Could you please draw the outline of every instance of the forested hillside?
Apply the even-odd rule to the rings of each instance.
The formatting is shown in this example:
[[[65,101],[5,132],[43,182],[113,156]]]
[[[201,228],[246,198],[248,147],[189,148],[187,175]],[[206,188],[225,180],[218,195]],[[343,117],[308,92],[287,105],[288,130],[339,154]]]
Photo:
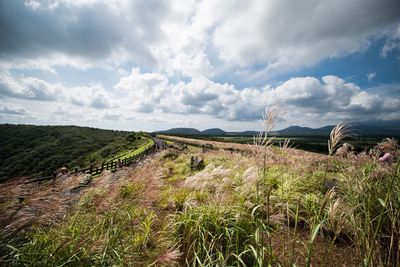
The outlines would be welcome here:
[[[48,126],[14,125],[5,124],[0,126],[0,181],[13,177],[21,175],[49,175],[56,169],[60,167],[65,166],[72,168],[76,166],[81,166],[92,163],[97,163],[109,158],[122,151],[140,146],[144,141],[141,134],[130,132],[98,129],[85,127],[69,126]]]

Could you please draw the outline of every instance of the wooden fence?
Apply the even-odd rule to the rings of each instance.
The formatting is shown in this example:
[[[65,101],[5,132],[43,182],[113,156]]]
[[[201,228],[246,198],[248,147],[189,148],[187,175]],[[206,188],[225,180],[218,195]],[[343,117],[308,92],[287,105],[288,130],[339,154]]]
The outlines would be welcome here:
[[[129,166],[141,160],[148,155],[158,150],[162,150],[164,147],[164,142],[158,139],[157,143],[153,137],[153,144],[149,147],[146,148],[141,152],[132,156],[121,159],[113,160],[105,162],[100,165],[91,165],[88,167],[81,169],[77,168],[69,174],[76,174],[80,173],[89,174],[93,176],[98,175],[105,169],[115,171],[120,167],[125,166]],[[48,176],[44,177],[41,177],[33,179],[29,179],[26,183],[38,182],[56,178],[53,176]]]
[[[103,163],[100,165],[94,166],[96,165],[91,165],[88,167],[80,169],[77,168],[72,172],[69,174],[83,173],[90,174],[93,176],[100,174],[104,169],[114,171],[118,169],[118,167],[125,166],[129,166],[134,163],[138,162],[146,156],[152,153],[157,149],[156,144],[151,145],[153,146],[147,148],[141,152],[133,156],[117,160],[115,160]]]

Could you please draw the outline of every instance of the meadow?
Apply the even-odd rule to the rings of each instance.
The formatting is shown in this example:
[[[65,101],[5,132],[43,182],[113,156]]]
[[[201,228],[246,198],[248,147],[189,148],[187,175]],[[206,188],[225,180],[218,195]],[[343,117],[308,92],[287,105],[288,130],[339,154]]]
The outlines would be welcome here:
[[[291,148],[286,141],[279,146],[272,146],[274,140],[264,133],[254,139],[252,145],[189,139],[170,136],[159,136],[168,140],[168,148],[132,167],[127,167],[114,173],[104,172],[76,196],[76,200],[68,210],[50,224],[45,219],[47,215],[44,209],[29,226],[21,238],[18,227],[3,228],[1,232],[2,241],[1,262],[9,266],[364,266],[398,266],[400,262],[400,200],[399,196],[400,178],[399,148],[395,139],[387,139],[377,145],[374,155],[361,154],[338,157],[334,153],[341,145],[347,134],[345,127],[339,125],[325,143],[329,154],[324,155]],[[381,151],[390,151],[394,156],[394,162],[380,163],[378,158]],[[67,189],[61,180],[54,184],[42,184],[40,189],[60,187],[60,191]],[[192,157],[201,158],[205,163],[201,166],[192,166]],[[27,206],[33,205],[34,200],[29,199],[17,205]],[[212,144],[212,149],[204,149],[204,144]],[[75,176],[67,179],[79,179]]]
[[[287,139],[293,147],[301,150],[325,154],[328,154],[327,139],[330,137],[326,136],[300,136],[274,136],[273,141],[273,145],[277,146],[281,146]],[[375,146],[384,139],[387,137],[385,136],[378,136],[376,135],[366,136],[360,135],[362,136],[354,136],[348,137],[343,141],[350,144],[354,146],[355,150],[358,152],[367,151]],[[183,136],[185,137],[203,140],[223,142],[231,143],[246,144],[251,144],[253,141],[253,136],[243,136],[239,135],[229,136],[203,136],[199,135],[193,136]]]

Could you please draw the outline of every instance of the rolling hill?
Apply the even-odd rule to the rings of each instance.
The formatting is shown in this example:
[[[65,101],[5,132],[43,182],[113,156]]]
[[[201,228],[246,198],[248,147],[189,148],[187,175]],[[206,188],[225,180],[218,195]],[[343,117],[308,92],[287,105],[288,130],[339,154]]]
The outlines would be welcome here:
[[[16,176],[31,175],[50,175],[58,168],[63,166],[72,167],[79,166],[83,167],[91,163],[95,163],[114,154],[139,145],[144,140],[136,133],[130,132],[98,129],[86,127],[70,126],[49,126],[15,125],[5,124],[0,126],[0,181]]]
[[[217,128],[210,128],[212,129],[208,129],[201,132],[202,135],[221,136],[226,135],[226,132],[224,130]]]
[[[160,131],[155,132],[161,134],[182,135],[199,135],[202,133],[198,130],[193,128],[172,128],[172,129],[161,131]]]

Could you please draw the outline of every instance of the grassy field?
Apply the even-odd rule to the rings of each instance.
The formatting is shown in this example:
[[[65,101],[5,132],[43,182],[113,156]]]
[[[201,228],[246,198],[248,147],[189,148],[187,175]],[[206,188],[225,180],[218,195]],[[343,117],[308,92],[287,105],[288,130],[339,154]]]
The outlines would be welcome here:
[[[356,156],[340,157],[319,154],[293,149],[286,146],[276,147],[267,142],[252,146],[228,143],[213,143],[214,149],[203,151],[201,144],[207,141],[171,137],[169,144],[175,140],[200,143],[185,149],[174,145],[133,168],[127,167],[115,173],[103,173],[89,186],[80,193],[78,200],[63,216],[49,224],[47,218],[47,208],[37,211],[34,223],[22,238],[9,232],[13,227],[3,228],[1,235],[2,239],[1,262],[8,266],[359,266],[397,266],[400,261],[399,247],[400,243],[400,177],[399,148],[395,142],[380,145],[395,156],[393,163],[379,163],[376,157],[361,154]],[[30,211],[37,201],[42,201],[42,197],[28,198],[19,205]],[[191,157],[203,158],[205,168],[192,168]],[[330,150],[341,145],[339,136],[330,141]],[[24,190],[23,186],[9,185],[16,190]],[[3,187],[0,194],[5,194],[11,189]],[[48,184],[48,191],[54,190],[54,185]],[[60,192],[67,190],[61,184]],[[46,206],[41,202],[39,207]]]
[[[284,141],[289,139],[292,146],[298,149],[314,152],[326,154],[328,153],[328,149],[326,143],[328,137],[324,136],[280,136],[274,138],[273,142],[275,146],[283,145]],[[348,143],[352,144],[356,150],[360,152],[365,150],[367,151],[385,138],[385,136],[372,136],[368,137],[363,137],[349,138],[345,140]],[[189,138],[194,138],[204,140],[209,140],[223,142],[245,144],[253,144],[254,138],[251,136],[192,136]]]

